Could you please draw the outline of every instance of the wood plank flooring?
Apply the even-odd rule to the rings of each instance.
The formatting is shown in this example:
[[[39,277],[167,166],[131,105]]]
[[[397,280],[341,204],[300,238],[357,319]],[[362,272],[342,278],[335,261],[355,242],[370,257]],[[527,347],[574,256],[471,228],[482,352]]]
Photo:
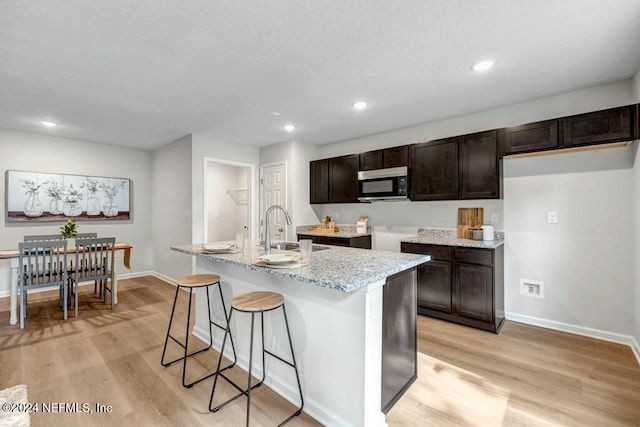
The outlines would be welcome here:
[[[112,405],[112,412],[98,414],[32,413],[32,426],[130,425],[141,426],[199,425],[226,426],[245,425],[246,400],[239,399],[216,414],[210,413],[207,408],[212,382],[211,378],[187,390],[181,386],[181,364],[162,368],[160,358],[175,288],[152,276],[119,281],[119,302],[114,313],[93,296],[91,285],[82,291],[79,317],[63,321],[55,291],[30,295],[28,319],[24,331],[8,324],[9,314],[4,303],[0,306],[0,341],[0,389],[22,383],[27,384],[30,402],[85,402]],[[640,426],[640,368],[629,347],[511,322],[505,323],[500,336],[419,316],[419,379],[386,417],[390,426],[544,426],[555,425],[590,426]],[[266,387],[259,387],[252,398],[251,425],[275,425],[295,410],[293,406]],[[197,356],[189,366],[194,369],[191,379],[216,365],[217,353],[212,349]],[[294,426],[320,425],[304,413],[288,424]],[[184,318],[187,294],[181,293],[178,307]],[[222,381],[220,400],[234,391]],[[235,368],[231,374],[236,379],[246,378],[240,369]],[[179,348],[173,345],[170,357],[177,355]],[[184,329],[184,322],[179,322],[175,334]],[[203,344],[198,340],[191,340],[195,348]]]

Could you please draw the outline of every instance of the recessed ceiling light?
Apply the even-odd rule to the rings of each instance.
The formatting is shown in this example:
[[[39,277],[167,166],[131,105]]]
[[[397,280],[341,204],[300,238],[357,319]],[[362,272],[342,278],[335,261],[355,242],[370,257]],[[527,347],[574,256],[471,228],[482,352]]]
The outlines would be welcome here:
[[[48,127],[55,127],[57,124],[53,122],[47,121],[41,121],[41,124]]]
[[[367,107],[367,103],[363,101],[358,101],[353,104],[353,108],[357,110],[361,110]]]
[[[488,59],[479,62],[474,65],[473,65],[472,69],[477,72],[481,72],[486,71],[493,67],[494,66],[496,61],[493,59]]]
[[[291,132],[295,130],[297,128],[292,124],[287,124],[283,126],[286,131]]]

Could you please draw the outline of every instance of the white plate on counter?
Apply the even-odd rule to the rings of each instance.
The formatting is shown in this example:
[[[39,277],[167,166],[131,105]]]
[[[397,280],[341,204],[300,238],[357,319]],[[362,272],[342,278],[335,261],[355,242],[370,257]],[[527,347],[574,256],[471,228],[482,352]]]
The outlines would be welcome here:
[[[295,262],[298,258],[298,255],[287,254],[281,253],[275,254],[267,254],[259,256],[258,260],[263,262],[269,265],[283,265]]]
[[[206,244],[201,247],[200,251],[201,253],[210,254],[235,253],[239,252],[234,244]]]

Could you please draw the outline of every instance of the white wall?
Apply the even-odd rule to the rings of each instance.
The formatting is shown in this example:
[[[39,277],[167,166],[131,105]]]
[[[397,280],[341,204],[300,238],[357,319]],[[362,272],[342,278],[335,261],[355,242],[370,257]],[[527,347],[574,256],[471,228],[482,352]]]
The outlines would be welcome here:
[[[151,236],[151,180],[152,156],[150,152],[139,150],[39,134],[0,129],[0,187],[2,194],[0,198],[0,210],[5,213],[5,170],[17,170],[131,178],[132,206],[132,220],[125,222],[79,222],[79,232],[96,232],[101,236],[115,236],[117,240],[133,244],[130,270],[120,268],[120,273],[128,273],[153,269],[153,258]],[[46,225],[16,225],[3,222],[0,226],[0,248],[17,248],[17,243],[27,234],[58,234],[61,223],[50,223]],[[0,266],[0,295],[8,295],[9,283],[9,261],[1,261]]]
[[[191,167],[191,136],[189,135],[153,152],[152,195],[152,217],[154,270],[164,275],[174,279],[191,273],[192,261],[180,256],[169,249],[171,245],[187,243],[191,241],[192,216]]]
[[[637,355],[640,359],[640,260],[640,225],[636,225],[634,229],[634,264],[635,268],[634,281],[635,285],[634,308],[634,323],[633,334],[636,341],[635,343]],[[634,165],[633,194],[634,205],[633,218],[636,219],[640,218],[640,160],[636,153],[636,160]],[[634,101],[640,103],[640,69],[633,78],[633,93]]]
[[[621,148],[520,159],[505,160],[504,207],[506,240],[505,247],[505,305],[508,318],[528,316],[537,322],[557,322],[626,335],[630,335],[632,330],[633,294],[633,222],[631,202],[633,147]],[[544,281],[544,299],[521,296],[519,292],[520,278]],[[547,211],[558,211],[558,224],[547,224]]]

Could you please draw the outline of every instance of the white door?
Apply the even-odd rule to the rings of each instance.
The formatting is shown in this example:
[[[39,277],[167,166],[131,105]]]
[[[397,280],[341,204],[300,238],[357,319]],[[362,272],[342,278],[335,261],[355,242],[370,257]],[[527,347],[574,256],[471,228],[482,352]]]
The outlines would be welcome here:
[[[283,161],[282,163],[272,164],[261,166],[261,201],[260,220],[261,230],[260,232],[261,240],[264,240],[264,223],[265,213],[268,208],[273,205],[281,205],[286,208],[287,207],[286,192],[286,165]],[[269,226],[271,237],[271,241],[283,240],[287,240],[287,228],[284,214],[279,210],[274,210],[269,217]]]

